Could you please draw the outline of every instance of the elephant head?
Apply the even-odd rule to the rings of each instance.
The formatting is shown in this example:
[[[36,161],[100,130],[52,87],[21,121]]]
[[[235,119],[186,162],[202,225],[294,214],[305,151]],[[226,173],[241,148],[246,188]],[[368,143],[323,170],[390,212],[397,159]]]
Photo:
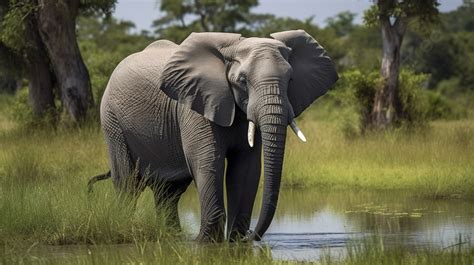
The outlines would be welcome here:
[[[245,113],[249,122],[248,137],[249,145],[253,147],[255,128],[259,129],[261,134],[264,158],[264,183],[263,200],[259,220],[253,233],[247,238],[259,240],[272,221],[276,208],[280,186],[285,145],[286,129],[289,124],[301,140],[306,141],[303,135],[293,120],[316,99],[326,93],[338,78],[333,62],[325,55],[325,51],[312,37],[302,30],[296,30],[271,34],[271,38],[243,38],[240,34],[224,33],[194,33],[184,40],[175,53],[171,56],[164,69],[160,87],[168,96],[189,107],[220,126],[228,126],[232,125],[237,107]]]

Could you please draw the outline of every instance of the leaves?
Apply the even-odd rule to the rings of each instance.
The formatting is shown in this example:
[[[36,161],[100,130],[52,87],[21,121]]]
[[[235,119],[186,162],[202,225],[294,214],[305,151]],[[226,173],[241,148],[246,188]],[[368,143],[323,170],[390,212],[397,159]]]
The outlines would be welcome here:
[[[390,20],[392,25],[399,20],[415,20],[421,25],[429,25],[438,22],[438,18],[439,12],[438,8],[439,4],[438,0],[421,0],[411,1],[407,0],[403,1],[399,0],[375,0],[373,5],[364,12],[364,21],[367,26],[376,26],[382,21]]]
[[[5,12],[4,16],[0,22],[1,23],[0,32],[0,40],[6,46],[12,50],[20,54],[25,48],[31,45],[26,39],[26,31],[27,23],[29,23],[28,17],[32,15],[35,11],[38,6],[31,1],[21,1],[11,0],[9,8]]]
[[[117,0],[80,0],[80,11],[85,15],[101,14],[105,14],[106,16],[110,16],[114,10]]]
[[[164,16],[154,21],[152,26],[156,29],[155,32],[161,38],[169,39],[179,43],[192,31],[208,31],[231,32],[243,32],[250,23],[251,14],[250,9],[258,4],[258,0],[246,0],[242,1],[228,0],[164,0],[160,2],[160,10],[164,12]]]

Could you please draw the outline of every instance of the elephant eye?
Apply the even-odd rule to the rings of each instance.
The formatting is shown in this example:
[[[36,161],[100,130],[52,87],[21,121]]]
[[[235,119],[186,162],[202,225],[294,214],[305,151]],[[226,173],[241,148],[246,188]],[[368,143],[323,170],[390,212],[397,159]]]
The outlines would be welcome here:
[[[238,78],[238,82],[242,85],[244,86],[247,85],[247,76],[245,74],[241,73]]]

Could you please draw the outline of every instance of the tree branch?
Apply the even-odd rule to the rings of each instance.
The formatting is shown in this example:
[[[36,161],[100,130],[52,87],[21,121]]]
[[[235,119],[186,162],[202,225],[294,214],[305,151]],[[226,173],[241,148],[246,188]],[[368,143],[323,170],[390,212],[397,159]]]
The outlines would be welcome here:
[[[207,18],[205,12],[203,12],[201,2],[200,4],[199,0],[195,0],[196,11],[200,18],[200,23],[204,31],[209,31],[209,28],[206,21]]]

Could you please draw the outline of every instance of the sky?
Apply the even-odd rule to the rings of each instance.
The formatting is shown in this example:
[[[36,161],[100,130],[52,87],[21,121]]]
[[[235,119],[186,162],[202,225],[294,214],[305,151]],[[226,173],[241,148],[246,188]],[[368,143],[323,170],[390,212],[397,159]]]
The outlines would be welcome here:
[[[251,11],[255,13],[271,13],[278,16],[295,18],[300,19],[304,19],[311,16],[315,16],[313,21],[319,25],[324,25],[326,19],[344,11],[350,11],[357,14],[355,22],[361,24],[363,11],[367,9],[373,2],[370,0],[259,0],[259,5]],[[160,17],[159,5],[157,0],[118,0],[114,15],[116,17],[123,20],[128,20],[135,23],[137,31],[146,30],[151,31],[151,27],[152,21]],[[454,10],[462,4],[463,0],[439,0],[440,4],[439,9],[443,12]]]

